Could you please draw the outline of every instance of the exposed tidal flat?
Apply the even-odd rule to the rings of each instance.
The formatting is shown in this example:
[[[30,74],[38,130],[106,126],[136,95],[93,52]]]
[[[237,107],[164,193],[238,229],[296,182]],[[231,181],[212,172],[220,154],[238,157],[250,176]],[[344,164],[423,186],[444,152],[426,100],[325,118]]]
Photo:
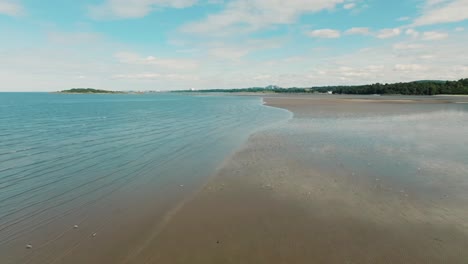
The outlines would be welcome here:
[[[468,242],[468,109],[462,97],[452,100],[445,98],[421,97],[297,96],[265,96],[267,105],[286,108],[294,112],[294,117],[287,122],[253,134],[240,151],[227,160],[216,176],[197,195],[178,210],[157,238],[148,243],[147,250],[141,251],[137,262],[148,263],[466,263]]]

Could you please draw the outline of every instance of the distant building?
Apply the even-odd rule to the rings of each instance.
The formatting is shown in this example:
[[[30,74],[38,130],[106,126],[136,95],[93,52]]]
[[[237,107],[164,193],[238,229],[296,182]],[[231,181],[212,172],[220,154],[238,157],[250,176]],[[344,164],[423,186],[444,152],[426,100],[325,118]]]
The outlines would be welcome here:
[[[269,89],[272,90],[282,88],[276,85],[268,85],[270,86],[266,86],[265,89]]]
[[[333,91],[328,91],[327,94],[331,94],[329,95],[333,94]]]

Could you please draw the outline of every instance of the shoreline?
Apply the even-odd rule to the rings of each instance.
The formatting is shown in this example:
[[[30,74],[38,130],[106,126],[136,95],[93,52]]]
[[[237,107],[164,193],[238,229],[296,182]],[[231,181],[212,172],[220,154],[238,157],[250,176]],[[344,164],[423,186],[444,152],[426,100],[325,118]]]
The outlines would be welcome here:
[[[278,122],[289,117],[285,110],[265,109],[260,98],[243,98],[237,99],[227,98],[226,102],[233,102],[238,109],[234,109],[226,114],[205,118],[210,121],[226,120],[217,124],[225,124],[206,133],[199,133],[200,137],[210,139],[205,141],[191,141],[182,148],[190,153],[182,152],[174,158],[164,159],[166,167],[138,174],[143,166],[134,166],[138,169],[137,173],[128,173],[129,177],[141,176],[141,180],[128,183],[122,181],[116,188],[115,196],[106,196],[100,192],[96,200],[102,196],[103,202],[81,207],[82,211],[70,210],[70,214],[60,216],[60,221],[31,231],[18,238],[11,236],[10,241],[3,241],[3,246],[0,250],[3,260],[7,263],[81,263],[139,263],[132,261],[133,256],[138,255],[159,233],[177,212],[179,207],[184,207],[186,202],[193,199],[207,182],[215,175],[225,160],[239,150],[247,140],[247,136],[257,130],[270,125],[271,121]],[[257,111],[255,116],[239,116],[240,109],[246,113]],[[148,164],[158,164],[156,160],[148,158]],[[176,141],[167,141],[168,145],[178,146]],[[205,157],[199,159],[193,157],[191,153]],[[258,122],[245,123],[255,119]],[[203,142],[213,142],[216,144],[207,144]],[[131,149],[138,147],[132,144]],[[24,247],[31,244],[31,248]]]
[[[223,163],[217,173],[209,179],[204,187],[178,209],[157,236],[133,259],[134,263],[341,263],[348,261],[362,263],[386,263],[390,260],[395,263],[440,263],[447,260],[451,263],[461,263],[467,256],[462,249],[468,245],[468,233],[460,232],[467,227],[451,218],[444,220],[434,217],[440,213],[433,205],[427,205],[415,198],[418,194],[409,190],[403,193],[374,187],[375,183],[363,176],[350,176],[341,168],[327,170],[309,165],[301,157],[301,145],[290,140],[273,127],[256,133],[230,158]],[[285,107],[287,100],[265,98],[264,103],[269,107],[287,108],[294,113],[293,119],[315,116],[309,105]],[[343,106],[335,106],[336,102],[327,102],[334,107],[331,114],[339,114]],[[444,204],[454,214],[464,214],[455,206]],[[346,106],[353,105],[358,102],[345,102]],[[360,114],[363,109],[357,109],[355,113]],[[431,225],[422,225],[426,221]],[[300,107],[308,109],[299,111]],[[456,228],[450,227],[454,223]]]
[[[241,152],[248,143],[249,139],[255,134],[281,123],[292,119],[294,113],[286,109],[273,106],[266,104],[262,97],[260,104],[264,106],[283,110],[288,112],[290,115],[287,119],[276,121],[270,124],[260,126],[253,130],[241,144],[232,150],[227,156],[219,165],[211,175],[207,176],[199,187],[193,190],[167,212],[162,217],[162,221],[158,222],[152,229],[149,236],[142,242],[140,242],[137,250],[135,250],[126,256],[123,263],[147,263],[148,259],[154,254],[146,252],[154,250],[154,242],[160,240],[159,237],[168,225],[171,225],[173,218],[178,217],[178,214],[194,200],[198,197],[202,195],[205,190],[212,190],[212,183],[215,182],[219,175],[237,153]],[[223,183],[221,188],[225,187]]]

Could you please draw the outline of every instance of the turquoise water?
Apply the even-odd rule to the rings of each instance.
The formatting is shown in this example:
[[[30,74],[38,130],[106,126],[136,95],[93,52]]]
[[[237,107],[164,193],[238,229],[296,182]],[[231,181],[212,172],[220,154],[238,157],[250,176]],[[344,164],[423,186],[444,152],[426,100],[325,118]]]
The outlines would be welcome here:
[[[261,99],[252,97],[192,96],[169,94],[139,95],[79,95],[36,93],[2,93],[0,97],[0,256],[9,256],[1,263],[17,263],[20,259],[14,257],[10,250],[21,248],[32,239],[37,244],[61,243],[71,226],[79,223],[81,228],[85,225],[91,233],[101,229],[111,217],[123,216],[147,210],[143,201],[154,201],[149,209],[158,201],[164,209],[175,188],[187,190],[194,189],[208,176],[255,130],[278,121],[287,119],[290,115],[287,111],[263,106]]]

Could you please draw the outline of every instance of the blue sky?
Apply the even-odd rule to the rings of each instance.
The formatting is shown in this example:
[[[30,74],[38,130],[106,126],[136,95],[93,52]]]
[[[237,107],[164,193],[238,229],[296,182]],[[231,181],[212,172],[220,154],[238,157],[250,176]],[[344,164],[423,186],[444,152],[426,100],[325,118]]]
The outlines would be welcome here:
[[[116,90],[156,90],[251,87],[274,84],[286,87],[407,81],[423,79],[453,79],[468,78],[468,0],[244,0],[43,0],[0,0],[0,91],[51,91],[77,87],[91,87]]]

